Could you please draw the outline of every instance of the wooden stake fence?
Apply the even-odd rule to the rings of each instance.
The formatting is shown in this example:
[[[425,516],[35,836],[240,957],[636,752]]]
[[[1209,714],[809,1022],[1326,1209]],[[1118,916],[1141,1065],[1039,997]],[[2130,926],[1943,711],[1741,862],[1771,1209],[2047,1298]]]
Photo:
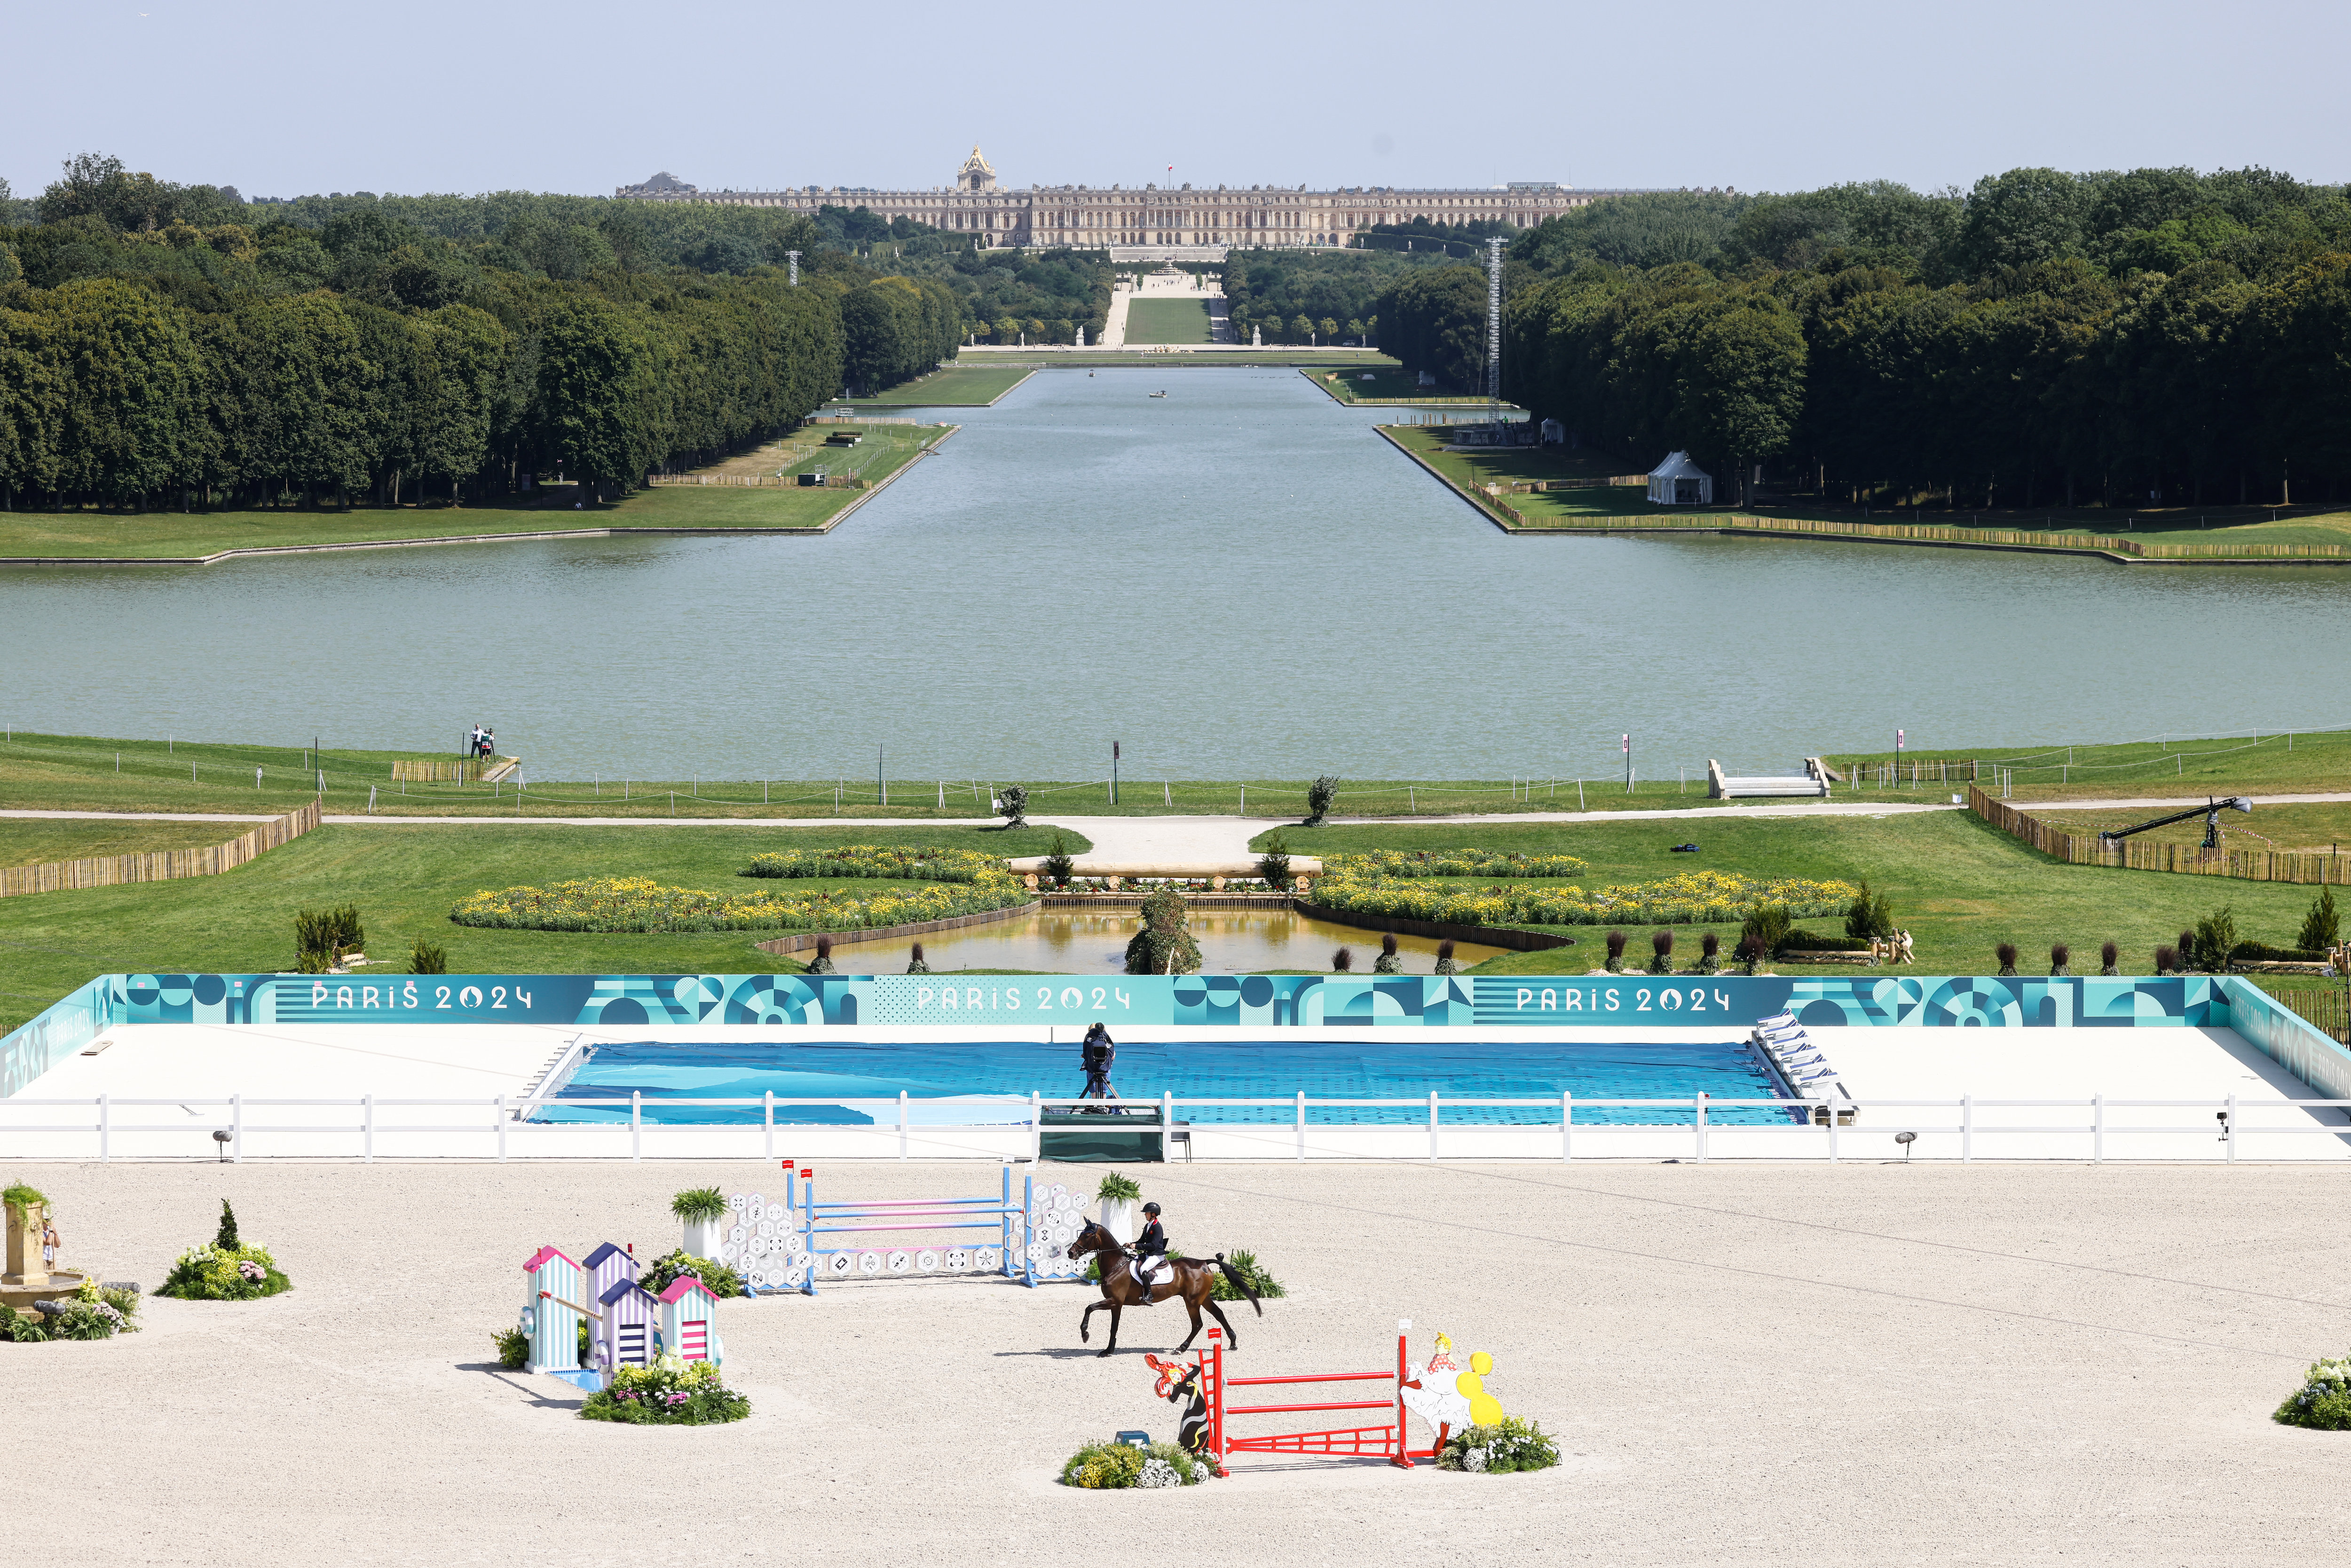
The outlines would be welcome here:
[[[197,849],[82,859],[0,869],[0,897],[219,874],[242,864],[319,826],[320,806],[314,801],[284,817],[262,824],[228,843]]]
[[[2221,850],[2206,852],[2200,846],[2131,840],[2107,843],[2095,835],[2069,832],[2003,803],[1971,784],[1967,792],[1970,808],[1988,822],[2044,853],[2072,863],[2304,884],[2351,884],[2351,862],[2335,854]]]

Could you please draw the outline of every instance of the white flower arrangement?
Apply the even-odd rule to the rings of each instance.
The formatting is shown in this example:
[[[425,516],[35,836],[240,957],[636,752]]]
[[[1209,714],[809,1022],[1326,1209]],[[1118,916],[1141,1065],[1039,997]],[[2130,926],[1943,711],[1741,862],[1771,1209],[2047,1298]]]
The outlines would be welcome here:
[[[1176,1488],[1185,1485],[1185,1478],[1165,1459],[1155,1457],[1145,1460],[1134,1484],[1137,1488],[1151,1489]]]

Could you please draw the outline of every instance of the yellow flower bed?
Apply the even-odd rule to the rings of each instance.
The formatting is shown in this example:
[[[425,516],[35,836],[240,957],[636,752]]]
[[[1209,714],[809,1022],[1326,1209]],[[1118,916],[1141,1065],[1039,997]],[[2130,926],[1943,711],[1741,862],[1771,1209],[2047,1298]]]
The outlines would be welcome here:
[[[1311,901],[1318,905],[1360,913],[1460,925],[1523,925],[1719,924],[1741,921],[1759,905],[1782,904],[1796,920],[1840,913],[1859,894],[1857,887],[1840,882],[1795,878],[1761,879],[1714,871],[1693,872],[1654,882],[1609,885],[1589,893],[1579,887],[1500,883],[1479,890],[1456,892],[1426,885],[1423,871],[1399,875],[1382,862],[1393,857],[1368,855],[1325,856],[1323,876],[1312,885]]]
[[[456,904],[450,917],[457,924],[475,926],[600,933],[675,933],[774,929],[846,930],[929,921],[1009,906],[1029,897],[1019,882],[999,868],[977,873],[970,883],[859,896],[831,892],[786,897],[663,886],[643,878],[604,878],[476,892]]]

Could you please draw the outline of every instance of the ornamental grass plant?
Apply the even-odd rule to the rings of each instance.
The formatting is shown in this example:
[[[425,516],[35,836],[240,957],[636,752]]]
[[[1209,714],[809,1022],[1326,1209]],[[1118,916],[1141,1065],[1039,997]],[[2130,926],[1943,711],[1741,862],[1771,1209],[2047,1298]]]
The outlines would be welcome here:
[[[601,878],[475,893],[458,902],[449,916],[457,925],[482,927],[600,933],[678,933],[772,929],[850,930],[942,919],[1010,906],[1024,901],[1028,894],[1010,874],[995,866],[976,875],[968,885],[880,894],[862,898],[829,892],[789,898],[662,886],[646,878]]]

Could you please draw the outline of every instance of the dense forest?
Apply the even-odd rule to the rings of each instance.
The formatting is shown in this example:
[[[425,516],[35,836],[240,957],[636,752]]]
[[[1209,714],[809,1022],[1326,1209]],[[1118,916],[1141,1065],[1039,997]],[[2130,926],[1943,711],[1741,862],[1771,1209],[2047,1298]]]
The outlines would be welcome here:
[[[1283,249],[1231,250],[1223,264],[1223,287],[1238,336],[1246,341],[1254,326],[1267,343],[1307,343],[1310,334],[1319,340],[1377,339],[1377,300],[1383,290],[1408,272],[1442,267],[1446,257],[1433,250],[1414,255],[1360,249]]]
[[[1840,499],[1978,507],[2306,501],[2337,497],[2351,472],[2351,213],[2343,191],[2260,170],[2074,174],[2030,168],[1980,181],[1970,191],[1923,195],[1886,182],[1758,198],[1691,193],[1599,202],[1514,238],[1506,266],[1504,394],[1566,425],[1575,440],[1644,468],[1675,447],[1742,481],[1759,463],[1771,479]],[[1485,292],[1479,269],[1458,266],[1399,277],[1378,301],[1384,348],[1455,384],[1476,384],[1482,371]]]
[[[1110,297],[1106,258],[975,252],[967,241],[855,209],[807,216],[758,208],[506,194],[473,198],[338,196],[247,204],[232,188],[173,184],[85,155],[37,200],[0,193],[0,504],[217,505],[475,497],[520,490],[533,474],[560,471],[607,493],[767,438],[842,391],[872,392],[926,371],[973,336],[1099,326]],[[802,287],[791,287],[783,264],[798,250]]]

